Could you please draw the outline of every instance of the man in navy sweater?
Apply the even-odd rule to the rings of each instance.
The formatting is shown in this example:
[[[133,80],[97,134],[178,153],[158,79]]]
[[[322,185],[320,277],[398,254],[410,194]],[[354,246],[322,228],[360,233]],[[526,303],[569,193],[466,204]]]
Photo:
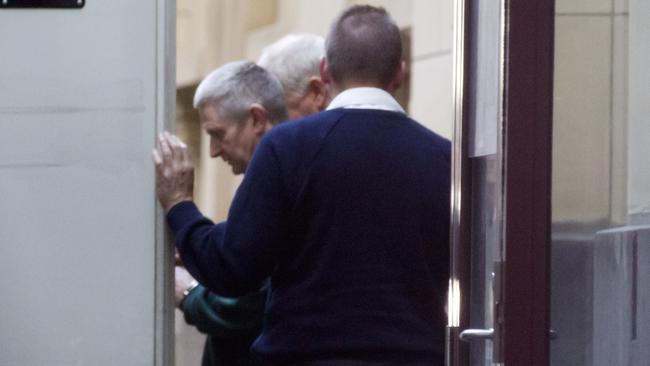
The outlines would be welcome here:
[[[176,245],[189,272],[208,288],[222,295],[237,296],[256,290],[262,280],[271,279],[262,333],[252,347],[253,355],[264,365],[444,365],[445,296],[448,279],[448,251],[450,183],[450,142],[408,118],[391,95],[404,77],[399,30],[384,9],[355,5],[335,19],[326,42],[326,57],[321,65],[321,74],[335,96],[326,111],[273,128],[260,140],[233,202],[226,222],[215,225],[201,214],[192,201],[192,164],[184,144],[171,135],[160,136],[160,152],[155,152],[157,193],[171,228],[176,235]]]

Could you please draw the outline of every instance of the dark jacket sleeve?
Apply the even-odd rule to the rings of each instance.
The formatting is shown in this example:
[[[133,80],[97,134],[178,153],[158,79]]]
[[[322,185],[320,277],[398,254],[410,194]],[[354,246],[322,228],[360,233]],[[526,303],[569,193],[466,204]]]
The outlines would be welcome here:
[[[222,297],[211,292],[203,286],[199,285],[187,295],[180,305],[187,323],[196,327],[201,332],[215,337],[228,339],[237,336],[258,335],[261,329],[263,315],[266,298],[266,293],[265,289],[237,298]]]
[[[167,220],[176,237],[176,244],[182,260],[188,271],[202,284],[219,295],[236,297],[244,295],[260,288],[260,284],[269,276],[277,264],[284,248],[288,209],[289,205],[283,185],[283,178],[275,151],[267,138],[271,131],[260,142],[249,165],[242,183],[238,189],[230,209],[227,222],[216,225],[202,215],[193,202],[181,202],[168,211]]]

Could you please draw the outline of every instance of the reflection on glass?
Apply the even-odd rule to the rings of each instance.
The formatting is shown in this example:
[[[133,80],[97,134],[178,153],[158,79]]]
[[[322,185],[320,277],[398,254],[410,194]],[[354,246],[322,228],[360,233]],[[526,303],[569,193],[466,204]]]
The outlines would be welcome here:
[[[650,299],[650,222],[647,209],[650,205],[650,125],[648,121],[650,100],[650,69],[646,66],[650,57],[650,3],[646,0],[577,1],[563,0],[556,4],[553,168],[552,255],[552,286],[551,323],[557,337],[551,341],[551,362],[552,366],[629,365],[650,365],[650,349],[646,345],[650,344],[650,329],[646,326],[650,320],[650,312],[641,309]]]
[[[472,276],[470,288],[472,302],[470,306],[470,328],[487,329],[494,327],[493,316],[494,309],[493,284],[493,273],[495,269],[495,263],[502,260],[501,246],[502,218],[502,200],[501,157],[495,154],[472,159],[472,213],[471,226],[472,238],[471,261],[472,273],[479,274]],[[470,342],[470,365],[492,365],[492,342]]]
[[[449,285],[448,298],[447,310],[448,316],[449,327],[460,327],[460,311],[461,297],[462,295],[459,281],[456,279],[450,279]]]
[[[502,178],[502,155],[499,131],[501,127],[500,90],[502,73],[501,57],[503,1],[481,0],[476,2],[471,38],[475,39],[471,53],[471,69],[476,71],[471,75],[470,99],[476,106],[469,111],[468,155],[471,161],[471,220],[470,224],[471,240],[471,264],[469,327],[475,329],[487,329],[494,328],[493,315],[494,310],[493,275],[495,263],[503,260],[501,249],[503,183]],[[479,365],[492,366],[492,341],[469,342],[471,365]]]

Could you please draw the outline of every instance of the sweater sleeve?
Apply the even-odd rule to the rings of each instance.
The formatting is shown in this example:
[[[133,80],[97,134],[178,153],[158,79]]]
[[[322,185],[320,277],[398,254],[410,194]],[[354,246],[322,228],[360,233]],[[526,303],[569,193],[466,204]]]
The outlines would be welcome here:
[[[176,236],[176,245],[186,268],[199,282],[218,294],[226,296],[240,296],[258,289],[275,267],[282,251],[289,205],[283,187],[283,179],[277,157],[269,140],[265,137],[260,142],[252,158],[243,181],[237,191],[231,206],[227,221],[216,225],[202,215],[192,202],[182,202],[173,207],[167,215],[168,224]]]

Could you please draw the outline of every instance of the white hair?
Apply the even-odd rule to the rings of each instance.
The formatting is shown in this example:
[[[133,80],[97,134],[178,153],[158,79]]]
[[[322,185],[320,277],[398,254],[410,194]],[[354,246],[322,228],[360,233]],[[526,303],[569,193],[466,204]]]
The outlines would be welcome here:
[[[276,75],[284,87],[286,92],[291,92],[302,97],[306,91],[310,78],[314,76],[319,76],[319,68],[320,62],[325,54],[325,43],[323,37],[311,34],[291,34],[282,38],[264,49],[262,54],[258,62],[259,65]]]
[[[285,120],[287,116],[283,88],[276,76],[250,61],[234,61],[226,64],[213,71],[201,81],[195,93],[193,103],[194,108],[198,108],[208,103],[212,103],[222,118],[229,118],[241,122],[246,115],[252,103],[258,103],[266,109],[271,122],[275,123]]]

